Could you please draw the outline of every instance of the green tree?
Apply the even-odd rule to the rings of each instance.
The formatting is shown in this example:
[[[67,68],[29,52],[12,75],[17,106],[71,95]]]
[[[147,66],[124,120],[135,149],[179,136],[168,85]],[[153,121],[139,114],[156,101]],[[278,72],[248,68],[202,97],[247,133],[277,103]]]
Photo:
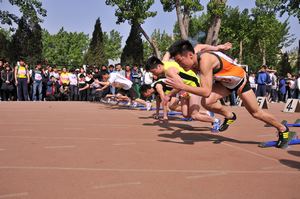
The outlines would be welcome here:
[[[106,32],[105,31],[103,35],[104,51],[106,59],[116,60],[116,59],[120,58],[122,51],[121,45],[122,37],[118,31],[113,30],[108,33]]]
[[[9,0],[8,2],[12,5],[14,5],[18,7],[20,12],[27,21],[28,19],[30,23],[38,23],[42,21],[40,17],[45,17],[47,12],[43,7],[42,9],[42,2],[38,0],[25,0],[27,1],[21,0]],[[20,19],[14,14],[2,9],[0,11],[0,18],[1,24],[5,24],[12,25],[13,22],[18,23]],[[0,4],[4,2],[0,1]]]
[[[221,25],[221,18],[225,10],[227,0],[210,0],[210,1],[207,6],[208,12],[211,17],[210,22],[210,26],[208,30],[206,41],[206,44],[215,45],[218,43],[218,36]]]
[[[292,72],[292,68],[289,60],[289,56],[288,53],[284,53],[281,55],[281,59],[278,65],[278,73],[283,76],[286,76],[287,73],[291,73]]]
[[[163,6],[164,11],[168,12],[172,12],[175,8],[177,16],[177,22],[179,27],[180,33],[182,39],[187,39],[189,35],[188,36],[189,31],[190,19],[193,14],[194,13],[203,10],[203,6],[200,4],[200,0],[160,0]]]
[[[15,62],[21,57],[22,57],[27,61],[29,57],[29,42],[31,39],[32,31],[31,33],[30,27],[24,17],[23,17],[19,20],[18,25],[18,27],[15,33],[12,37],[12,40],[10,48],[11,56],[11,61]]]
[[[160,53],[155,42],[151,40],[151,39],[142,27],[141,25],[144,23],[147,18],[156,16],[157,12],[148,11],[155,1],[153,0],[106,0],[106,5],[114,6],[118,6],[115,12],[115,16],[117,17],[117,24],[123,23],[127,21],[132,25],[136,26],[140,29],[139,30],[150,44],[153,49],[154,49],[156,56],[160,57]]]
[[[174,41],[171,35],[168,35],[165,31],[161,32],[159,29],[155,29],[151,36],[151,39],[157,43],[158,47],[162,54],[163,56],[168,50],[168,49],[170,46]],[[154,53],[149,44],[144,42],[144,60],[148,60],[146,59],[150,57],[148,56],[154,55]]]
[[[9,61],[10,61],[10,48],[9,50],[11,43],[11,38],[12,40],[10,33],[11,32],[4,29],[0,28],[0,47],[1,45],[0,50],[0,59],[4,58]]]
[[[297,17],[300,23],[300,1],[298,0],[256,0],[256,6],[259,8],[269,12],[279,12],[281,17],[284,13],[287,13],[288,15]]]
[[[104,49],[103,34],[100,21],[100,19],[99,17],[96,21],[94,28],[92,39],[90,43],[89,48],[87,52],[85,60],[88,65],[98,65],[96,66],[106,65],[108,64],[108,60],[106,56],[105,55]]]
[[[121,64],[123,65],[128,64],[130,65],[139,64],[139,65],[143,63],[143,43],[141,38],[141,34],[139,30],[139,24],[132,24],[131,29],[129,36],[126,41],[126,44],[123,50],[121,57]]]
[[[27,62],[31,64],[31,66],[34,66],[38,61],[42,61],[43,59],[42,50],[43,52],[42,35],[42,31],[41,26],[37,23],[35,23],[31,29],[30,40],[29,38],[28,45],[28,58]]]
[[[62,27],[57,34],[51,35],[48,31],[44,30],[42,35],[43,41],[43,56],[48,63],[62,65],[73,65],[77,66],[83,64],[83,58],[84,54],[87,50],[89,42],[88,36],[81,32],[81,33],[72,32],[68,33]]]
[[[209,15],[205,13],[203,13],[199,16],[194,15],[193,18],[192,16],[189,22],[189,40],[192,40],[192,42],[205,43],[206,34],[209,27]],[[181,38],[179,26],[177,21],[174,26],[173,32],[175,39],[179,39]]]

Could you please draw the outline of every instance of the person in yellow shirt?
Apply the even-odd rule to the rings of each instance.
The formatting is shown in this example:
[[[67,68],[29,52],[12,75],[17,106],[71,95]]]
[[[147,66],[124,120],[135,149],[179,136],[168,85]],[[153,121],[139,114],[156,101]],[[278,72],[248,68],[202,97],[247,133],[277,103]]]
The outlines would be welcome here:
[[[30,81],[30,77],[28,69],[28,65],[26,65],[23,58],[20,58],[18,63],[16,67],[15,65],[14,77],[15,75],[15,83],[17,87],[17,91],[18,101],[27,101],[29,100],[28,95],[28,85]]]
[[[61,74],[60,75],[60,81],[61,85],[69,85],[70,81],[69,77],[69,73],[66,68],[65,66],[62,70]]]

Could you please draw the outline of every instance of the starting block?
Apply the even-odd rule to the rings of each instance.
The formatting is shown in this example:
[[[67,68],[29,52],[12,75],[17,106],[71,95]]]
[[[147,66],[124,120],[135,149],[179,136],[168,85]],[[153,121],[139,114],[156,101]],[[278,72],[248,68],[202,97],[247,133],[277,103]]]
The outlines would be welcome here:
[[[191,118],[182,118],[179,120],[184,121],[193,121],[193,119]]]
[[[293,123],[289,123],[285,120],[284,119],[281,123],[287,126],[288,127],[300,127],[300,119],[298,119]]]
[[[139,110],[140,110],[144,111],[148,109],[145,107],[140,107]],[[151,107],[150,111],[153,111],[157,109],[155,107]],[[161,107],[159,110],[163,110]]]
[[[182,112],[180,112],[170,111],[169,113],[168,111],[168,116],[182,115]]]
[[[264,142],[259,145],[259,147],[265,148],[270,147],[275,147],[276,145],[276,141],[270,141],[268,142]],[[289,143],[289,145],[295,145],[300,144],[300,139],[292,139]]]

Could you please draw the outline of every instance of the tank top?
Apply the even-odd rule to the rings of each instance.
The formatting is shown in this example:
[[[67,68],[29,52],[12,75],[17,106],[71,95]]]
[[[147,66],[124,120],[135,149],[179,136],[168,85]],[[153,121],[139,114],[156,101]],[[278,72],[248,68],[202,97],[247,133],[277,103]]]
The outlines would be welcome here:
[[[194,71],[190,70],[189,71],[185,71],[177,62],[173,61],[163,61],[164,67],[164,71],[166,71],[170,68],[175,68],[179,71],[178,75],[183,79],[184,84],[195,87],[200,87],[200,80],[199,78]]]
[[[18,66],[18,70],[17,77],[20,78],[27,78],[27,69],[23,66]]]

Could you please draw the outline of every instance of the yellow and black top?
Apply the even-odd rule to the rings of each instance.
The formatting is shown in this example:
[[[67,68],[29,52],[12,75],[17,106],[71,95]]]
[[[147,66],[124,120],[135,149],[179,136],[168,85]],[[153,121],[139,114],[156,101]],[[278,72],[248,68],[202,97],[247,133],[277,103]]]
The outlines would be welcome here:
[[[165,94],[169,94],[171,92],[172,88],[173,87],[168,86],[164,81],[166,80],[166,78],[163,78],[159,79],[151,84],[151,86],[155,91],[156,96],[158,93],[156,89],[156,85],[159,84],[161,84],[163,88],[163,90]]]
[[[173,61],[163,61],[164,67],[164,71],[166,71],[170,68],[175,68],[179,71],[178,75],[183,79],[184,84],[195,87],[200,87],[200,80],[199,78],[194,71],[190,70],[189,71],[185,71],[177,62]]]

